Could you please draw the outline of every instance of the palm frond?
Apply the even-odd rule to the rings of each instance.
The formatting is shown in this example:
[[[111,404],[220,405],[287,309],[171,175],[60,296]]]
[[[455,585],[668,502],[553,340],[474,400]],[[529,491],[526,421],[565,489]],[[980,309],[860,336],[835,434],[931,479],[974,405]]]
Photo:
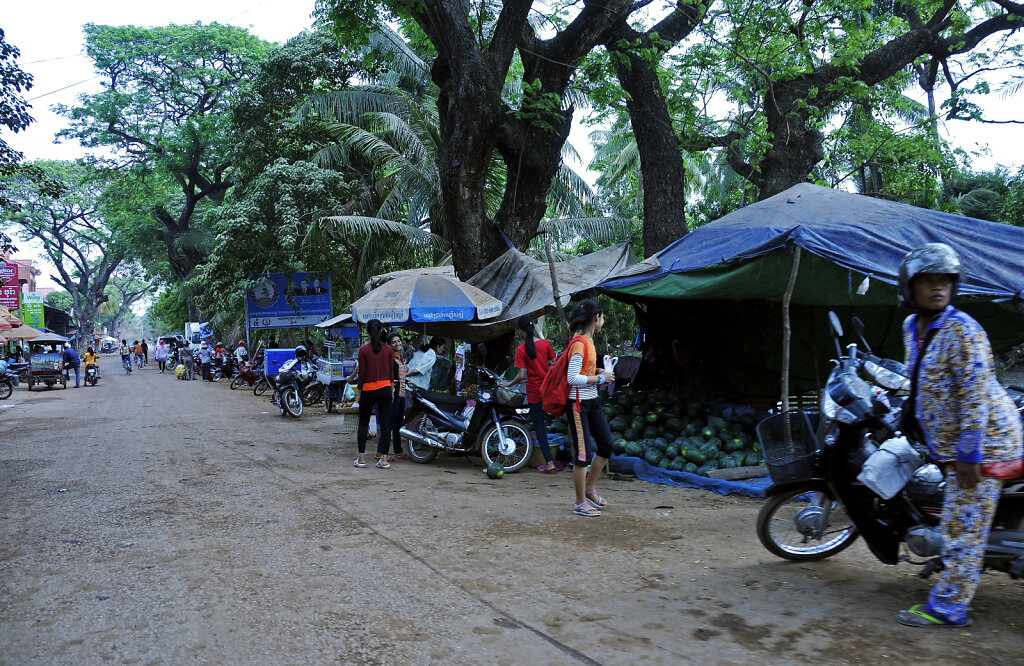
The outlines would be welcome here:
[[[356,236],[371,241],[375,239],[392,243],[396,240],[418,244],[435,249],[442,250],[447,249],[448,245],[446,240],[422,228],[391,220],[373,217],[349,215],[351,216],[327,216],[319,220],[329,235],[352,237]]]
[[[576,239],[587,238],[599,244],[608,245],[628,240],[632,231],[633,223],[629,220],[617,217],[575,217],[575,218],[545,219],[539,225],[538,231],[550,235],[554,243],[561,244]]]

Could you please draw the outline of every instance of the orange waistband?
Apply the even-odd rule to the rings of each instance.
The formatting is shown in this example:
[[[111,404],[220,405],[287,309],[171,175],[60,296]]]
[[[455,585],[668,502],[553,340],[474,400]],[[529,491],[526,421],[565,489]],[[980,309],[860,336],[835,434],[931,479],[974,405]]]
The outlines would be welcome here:
[[[381,381],[368,382],[364,384],[361,390],[365,392],[378,390],[387,387],[391,387],[391,381],[387,380],[379,380]]]

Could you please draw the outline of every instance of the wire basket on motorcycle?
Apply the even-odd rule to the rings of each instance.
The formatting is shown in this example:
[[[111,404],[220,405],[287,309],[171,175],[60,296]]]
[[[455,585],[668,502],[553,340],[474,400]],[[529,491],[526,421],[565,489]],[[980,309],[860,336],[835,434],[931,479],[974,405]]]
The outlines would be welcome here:
[[[792,410],[763,419],[755,428],[763,451],[765,462],[772,480],[776,484],[807,480],[815,478],[819,447],[816,435],[819,413],[803,410]]]

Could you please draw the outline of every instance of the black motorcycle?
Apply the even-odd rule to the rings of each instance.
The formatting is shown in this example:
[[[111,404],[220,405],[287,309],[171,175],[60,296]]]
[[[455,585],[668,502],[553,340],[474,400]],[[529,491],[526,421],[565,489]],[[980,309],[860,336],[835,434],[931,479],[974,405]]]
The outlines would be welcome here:
[[[98,371],[98,367],[92,363],[88,363],[86,367],[84,375],[84,382],[86,386],[96,386],[100,378]]]
[[[464,454],[479,454],[487,465],[498,463],[508,472],[518,471],[529,460],[532,450],[531,426],[526,419],[527,409],[523,408],[524,394],[498,387],[499,377],[483,366],[477,366],[481,382],[474,397],[467,395],[451,395],[420,389],[410,385],[407,390],[410,408],[400,435],[405,441],[410,458],[421,463],[429,463],[441,452]]]
[[[939,467],[929,462],[927,447],[902,436],[899,425],[904,392],[909,388],[909,374],[902,363],[874,356],[863,337],[863,325],[854,317],[854,327],[865,347],[864,353],[851,343],[843,354],[841,344],[842,328],[834,313],[829,313],[838,356],[823,393],[819,412],[790,411],[767,418],[758,425],[758,435],[773,482],[757,520],[757,533],[762,544],[777,557],[793,560],[824,560],[848,547],[861,535],[874,555],[883,563],[893,565],[903,560],[923,567],[920,575],[925,578],[941,568],[943,540],[939,527],[946,481]],[[1005,481],[984,557],[984,566],[1024,578],[1024,478]],[[1009,387],[1020,412],[1024,410],[1024,391]],[[927,559],[916,562],[910,554]],[[910,553],[900,554],[903,544]]]
[[[297,419],[302,415],[304,407],[304,397],[310,384],[315,381],[315,373],[309,363],[303,363],[296,359],[290,359],[280,366],[279,372],[272,379],[271,387],[275,390],[273,400],[278,406],[282,415],[289,415]]]
[[[19,382],[18,373],[26,364],[9,363],[5,371],[0,372],[0,399],[8,399],[13,393],[13,389]]]

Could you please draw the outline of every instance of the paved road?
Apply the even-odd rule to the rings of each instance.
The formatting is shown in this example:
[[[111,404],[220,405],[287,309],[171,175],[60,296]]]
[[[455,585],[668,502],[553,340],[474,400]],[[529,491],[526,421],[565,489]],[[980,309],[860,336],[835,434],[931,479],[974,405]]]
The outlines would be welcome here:
[[[781,563],[760,548],[752,531],[759,501],[611,479],[603,492],[613,506],[598,519],[570,515],[571,478],[524,471],[495,482],[479,474],[480,463],[450,458],[425,466],[404,462],[389,470],[355,469],[351,418],[312,411],[297,421],[284,419],[251,392],[159,375],[152,366],[125,378],[114,359],[105,360],[107,376],[97,388],[26,392],[22,385],[0,411],[0,664],[174,663],[439,663],[443,664],[690,663],[1019,663],[1024,639],[1024,586],[1003,576],[985,575],[971,630],[935,634],[898,627],[890,621],[893,611],[924,598],[928,586],[910,566],[883,568],[859,544],[825,563]]]

